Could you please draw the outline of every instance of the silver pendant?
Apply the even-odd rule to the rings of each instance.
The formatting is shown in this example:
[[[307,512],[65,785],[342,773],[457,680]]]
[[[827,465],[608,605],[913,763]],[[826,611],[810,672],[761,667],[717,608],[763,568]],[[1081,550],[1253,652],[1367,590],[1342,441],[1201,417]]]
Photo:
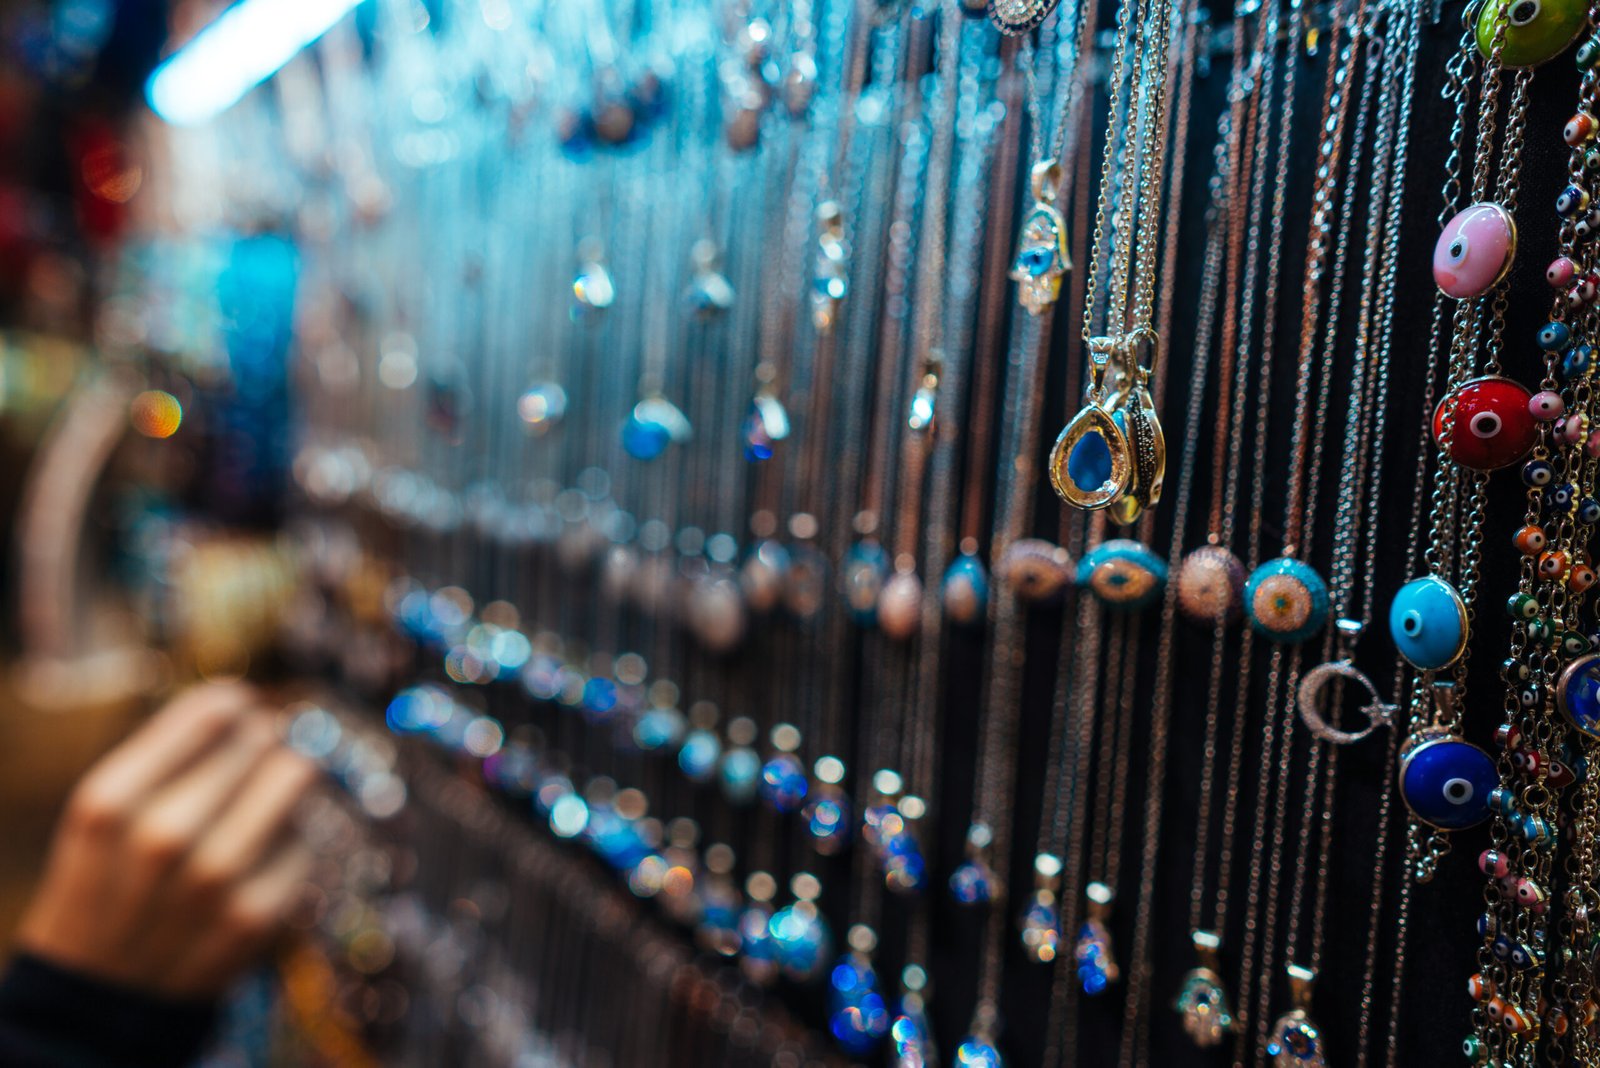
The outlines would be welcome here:
[[[1303,676],[1297,691],[1297,705],[1301,719],[1317,738],[1338,745],[1348,745],[1363,740],[1379,728],[1393,724],[1397,706],[1383,700],[1374,683],[1347,657],[1317,666]],[[1357,731],[1349,732],[1340,729],[1326,718],[1323,711],[1322,691],[1341,680],[1348,680],[1364,687],[1370,700],[1358,709],[1367,719],[1366,725]],[[1340,633],[1341,650],[1346,654],[1363,627],[1357,620],[1341,619],[1335,624]],[[1337,710],[1333,710],[1336,722]]]
[[[1001,32],[1012,36],[1024,34],[1037,26],[1058,6],[1059,0],[988,0],[987,8],[990,19]]]

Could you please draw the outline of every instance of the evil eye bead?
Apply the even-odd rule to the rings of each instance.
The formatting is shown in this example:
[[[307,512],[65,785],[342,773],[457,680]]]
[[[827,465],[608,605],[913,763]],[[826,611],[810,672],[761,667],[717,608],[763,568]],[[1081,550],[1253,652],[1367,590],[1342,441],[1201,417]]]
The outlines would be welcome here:
[[[1564,511],[1570,508],[1576,495],[1576,487],[1570,483],[1564,483],[1559,485],[1548,487],[1544,492],[1542,502],[1546,508],[1556,511]]]
[[[1137,609],[1147,604],[1161,593],[1167,580],[1167,564],[1143,544],[1129,539],[1114,539],[1103,543],[1085,555],[1079,564],[1077,575],[1079,583],[1085,585],[1108,607],[1126,610]]]
[[[1034,603],[1044,602],[1056,596],[1069,584],[1072,574],[1070,558],[1066,550],[1042,539],[1027,538],[1014,541],[1007,546],[997,568],[998,577],[1020,599]]]
[[[1574,54],[1575,63],[1580,70],[1586,70],[1590,69],[1600,62],[1600,38],[1590,38],[1580,45]]]
[[[1584,143],[1594,136],[1596,125],[1596,119],[1587,112],[1579,111],[1572,116],[1565,125],[1562,132],[1563,140],[1570,146],[1575,147]]]
[[[1554,467],[1545,460],[1532,460],[1524,465],[1521,472],[1522,481],[1531,488],[1543,488],[1549,485],[1554,476]]]
[[[1555,438],[1558,443],[1569,447],[1578,445],[1587,436],[1587,418],[1581,413],[1572,413],[1556,421],[1555,429]]]
[[[1271,640],[1289,644],[1301,642],[1317,632],[1325,623],[1329,608],[1327,587],[1319,574],[1307,564],[1290,558],[1280,558],[1261,565],[1250,576],[1244,589],[1244,605],[1253,629]]]
[[[1583,168],[1589,173],[1592,174],[1600,172],[1600,148],[1591,147],[1585,151],[1582,161]]]
[[[1593,497],[1584,497],[1579,503],[1576,513],[1578,521],[1586,525],[1591,525],[1600,521],[1600,501]]]
[[[1549,581],[1559,581],[1564,579],[1570,567],[1570,556],[1563,550],[1547,550],[1538,559],[1537,567],[1540,577]]]
[[[1548,543],[1547,537],[1543,529],[1539,526],[1529,524],[1518,530],[1514,538],[1514,543],[1517,549],[1525,556],[1536,557],[1544,551]]]
[[[1462,1042],[1462,1052],[1470,1066],[1478,1066],[1487,1065],[1490,1054],[1488,1048],[1477,1035],[1469,1035]]]
[[[1547,620],[1542,618],[1536,618],[1529,621],[1526,625],[1526,637],[1528,642],[1535,644],[1543,645],[1552,641],[1555,633],[1553,625]]]
[[[1481,852],[1479,859],[1479,866],[1484,875],[1496,878],[1504,877],[1509,871],[1509,859],[1505,854],[1495,850],[1491,849]]]
[[[1545,422],[1553,421],[1565,414],[1565,405],[1559,393],[1552,390],[1542,390],[1531,397],[1529,403],[1529,413],[1537,420]]]
[[[1532,596],[1522,593],[1516,593],[1509,598],[1507,604],[1507,610],[1512,619],[1525,622],[1536,619],[1539,611],[1538,603]]]
[[[1567,577],[1567,584],[1570,591],[1574,593],[1584,593],[1595,584],[1596,573],[1591,565],[1584,561],[1574,565]]]
[[[1240,613],[1246,576],[1243,564],[1231,551],[1219,545],[1206,545],[1186,554],[1181,563],[1176,578],[1178,608],[1188,620],[1199,624],[1212,625],[1234,619]]]
[[[1485,1002],[1494,996],[1495,989],[1493,981],[1487,976],[1481,973],[1476,973],[1468,978],[1468,994],[1474,1002]]]
[[[1543,762],[1537,753],[1530,750],[1520,749],[1511,754],[1511,762],[1514,768],[1522,774],[1529,777],[1537,777],[1543,766]]]
[[[1594,208],[1581,219],[1576,220],[1573,224],[1573,235],[1580,240],[1588,240],[1600,232],[1600,208]]]
[[[1522,1010],[1513,1005],[1507,1004],[1500,1022],[1507,1032],[1513,1034],[1521,1034],[1529,1030],[1532,1026],[1532,1018]]]
[[[1590,642],[1588,637],[1580,632],[1574,631],[1563,631],[1558,636],[1557,642],[1560,652],[1566,657],[1578,657],[1590,651]]]
[[[1532,879],[1524,877],[1515,880],[1512,890],[1512,895],[1515,901],[1524,907],[1533,908],[1538,908],[1544,905],[1546,901],[1546,894],[1540,885]]]
[[[1399,786],[1404,801],[1417,818],[1438,829],[1455,830],[1475,826],[1489,817],[1488,797],[1500,781],[1494,760],[1480,748],[1454,736],[1440,735],[1407,750],[1401,761]]]
[[[1588,372],[1593,365],[1593,346],[1586,344],[1580,344],[1571,348],[1564,354],[1561,366],[1561,375],[1568,380],[1580,377]]]
[[[1586,212],[1589,206],[1589,193],[1578,185],[1570,184],[1559,194],[1555,202],[1555,209],[1558,215],[1564,218],[1571,218]]]
[[[1391,605],[1389,620],[1391,635],[1400,654],[1415,667],[1424,670],[1436,670],[1452,663],[1459,658],[1465,647],[1467,636],[1467,611],[1463,600],[1451,584],[1436,576],[1427,576],[1410,581],[1398,591]]]
[[[1547,282],[1553,289],[1560,290],[1565,289],[1573,283],[1577,276],[1577,266],[1575,262],[1566,256],[1561,256],[1551,262],[1546,271],[1545,277]]]
[[[1484,3],[1477,17],[1474,34],[1479,51],[1486,59],[1495,53],[1496,38],[1500,37],[1499,59],[1504,67],[1525,68],[1539,65],[1558,55],[1570,45],[1586,25],[1586,8],[1582,0],[1509,0],[1506,4]]]
[[[1591,272],[1581,276],[1574,282],[1567,295],[1569,307],[1576,308],[1592,304],[1600,294],[1600,275]]]
[[[877,621],[879,599],[889,571],[889,559],[887,551],[876,541],[859,541],[849,549],[841,565],[839,579],[845,602],[855,622],[863,626],[874,626]]]
[[[1558,707],[1574,727],[1592,737],[1600,737],[1600,655],[1590,654],[1570,662],[1558,678],[1555,695]]]
[[[1445,226],[1436,244],[1433,260],[1433,271],[1436,284],[1446,296],[1460,300],[1476,297],[1488,292],[1507,275],[1514,259],[1516,247],[1516,229],[1511,216],[1501,206],[1491,203],[1472,204],[1454,216]]]
[[[1571,342],[1571,330],[1566,324],[1558,321],[1552,321],[1546,323],[1538,332],[1535,339],[1539,348],[1546,352],[1555,352],[1564,348]]]
[[[1532,394],[1516,381],[1498,376],[1489,376],[1467,382],[1443,398],[1435,409],[1432,422],[1434,439],[1454,462],[1477,471],[1497,470],[1521,460],[1536,443],[1539,426],[1527,410]]]

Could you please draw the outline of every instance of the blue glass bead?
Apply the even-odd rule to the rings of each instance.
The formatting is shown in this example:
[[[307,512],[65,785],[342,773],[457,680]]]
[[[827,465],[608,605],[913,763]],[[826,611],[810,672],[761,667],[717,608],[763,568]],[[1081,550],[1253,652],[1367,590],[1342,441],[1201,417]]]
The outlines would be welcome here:
[[[941,597],[946,616],[953,624],[972,625],[979,623],[985,616],[989,594],[988,576],[982,562],[974,555],[963,553],[952,562],[943,579]]]
[[[927,866],[918,841],[912,833],[904,833],[888,840],[882,861],[886,887],[892,891],[904,894],[919,892],[927,886]]]
[[[1563,484],[1547,487],[1543,494],[1542,503],[1545,508],[1555,511],[1561,511],[1570,507],[1576,495],[1576,487],[1571,483],[1561,483]]]
[[[1542,488],[1549,485],[1554,476],[1554,469],[1550,463],[1541,459],[1527,461],[1521,471],[1521,476],[1524,483],[1532,488]]]
[[[1436,576],[1428,576],[1410,581],[1398,591],[1391,605],[1389,623],[1392,637],[1399,652],[1408,662],[1422,670],[1436,670],[1452,663],[1460,657],[1467,641],[1467,612],[1463,600],[1451,584]]]
[[[1049,246],[1027,247],[1019,251],[1016,260],[1017,264],[1030,275],[1037,277],[1047,273],[1055,259],[1055,250]]]
[[[1557,197],[1555,204],[1557,214],[1564,218],[1571,218],[1586,211],[1589,205],[1589,194],[1580,186],[1570,183]]]
[[[793,812],[803,804],[808,790],[808,779],[804,768],[799,759],[792,753],[780,753],[767,761],[761,770],[759,790],[763,800],[780,812]]]
[[[1439,829],[1454,830],[1475,826],[1489,817],[1491,793],[1498,788],[1499,777],[1494,760],[1480,748],[1454,736],[1441,735],[1428,738],[1406,752],[1401,761],[1399,786],[1405,803],[1420,820]]]
[[[594,722],[603,722],[609,719],[618,704],[618,692],[614,680],[596,676],[590,679],[584,684],[582,704],[587,718]]]
[[[931,1045],[927,1022],[921,1009],[910,1004],[911,999],[903,999],[899,1012],[891,1025],[890,1034],[894,1047],[896,1068],[915,1068],[931,1063]]]
[[[952,897],[958,904],[971,905],[987,903],[992,897],[992,882],[991,873],[986,866],[973,859],[968,859],[961,863],[952,873],[949,884]]]
[[[667,427],[659,423],[642,419],[636,415],[630,415],[624,422],[621,433],[623,449],[633,458],[644,461],[654,460],[662,455],[671,441],[671,434]]]
[[[1571,330],[1565,323],[1553,321],[1545,324],[1538,332],[1536,336],[1536,342],[1539,348],[1546,352],[1555,352],[1563,349],[1571,342]]]
[[[1004,1061],[995,1046],[977,1036],[969,1036],[962,1041],[955,1052],[955,1065],[959,1068],[1004,1068]]]
[[[1576,514],[1578,521],[1587,525],[1591,525],[1600,521],[1600,501],[1593,497],[1584,497],[1579,503]]]
[[[1592,737],[1600,737],[1600,655],[1588,655],[1573,661],[1561,672],[1556,689],[1557,704],[1569,721],[1579,730]]]
[[[585,833],[590,846],[603,860],[616,870],[627,871],[635,867],[650,851],[634,824],[624,819],[608,808],[595,807],[590,810]]]
[[[719,784],[725,797],[734,804],[747,804],[756,797],[762,764],[759,756],[755,750],[745,745],[728,749],[722,756],[718,769]]]
[[[1133,610],[1144,606],[1161,594],[1167,579],[1167,564],[1142,543],[1128,539],[1114,539],[1102,543],[1086,554],[1078,563],[1077,582],[1088,587],[1108,607],[1126,610]]]
[[[1299,643],[1317,632],[1325,623],[1329,609],[1327,587],[1320,575],[1310,566],[1300,561],[1285,557],[1262,564],[1249,576],[1244,589],[1244,605],[1253,629],[1271,640],[1288,644]]]
[[[739,917],[738,928],[740,939],[740,968],[761,982],[774,978],[778,965],[778,948],[770,930],[772,911],[766,906],[758,904],[747,907]]]
[[[1593,365],[1594,350],[1590,344],[1580,344],[1568,349],[1564,356],[1561,367],[1562,376],[1567,379],[1572,379],[1581,377],[1588,372]]]
[[[1074,951],[1075,969],[1078,980],[1085,996],[1097,996],[1102,994],[1117,977],[1117,970],[1110,953],[1109,933],[1102,922],[1091,920],[1081,925]]]
[[[889,559],[887,551],[877,541],[865,540],[854,544],[847,553],[841,566],[840,579],[844,599],[853,619],[861,626],[873,626],[876,622],[879,597],[889,570]]]
[[[708,780],[716,771],[721,753],[721,741],[713,731],[699,729],[689,733],[678,753],[678,763],[683,772],[693,780],[703,782]]]

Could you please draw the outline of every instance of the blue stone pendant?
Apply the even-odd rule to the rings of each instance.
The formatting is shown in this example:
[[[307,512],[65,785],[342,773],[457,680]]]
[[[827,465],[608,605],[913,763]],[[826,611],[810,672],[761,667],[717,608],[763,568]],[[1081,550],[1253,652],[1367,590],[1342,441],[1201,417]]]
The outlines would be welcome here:
[[[1167,564],[1141,543],[1128,539],[1114,539],[1102,543],[1084,556],[1078,565],[1077,582],[1088,587],[1108,607],[1126,610],[1141,608],[1161,594],[1167,579]]]
[[[1500,784],[1495,761],[1484,751],[1441,728],[1430,728],[1413,734],[1403,744],[1400,760],[1400,792],[1407,806],[1419,820],[1441,830],[1456,830],[1475,826],[1488,818],[1490,793]]]
[[[1577,729],[1592,737],[1600,737],[1600,655],[1590,654],[1572,661],[1561,673],[1556,689],[1557,702],[1562,712]]]
[[[1464,651],[1468,635],[1466,606],[1460,595],[1451,584],[1436,576],[1427,576],[1410,581],[1400,589],[1392,602],[1389,617],[1390,631],[1398,651],[1412,665],[1423,670],[1437,670],[1455,662]]]
[[[1278,1019],[1270,1031],[1266,1052],[1272,1059],[1273,1068],[1328,1068],[1321,1031],[1309,1016],[1312,991],[1315,973],[1292,963],[1287,967],[1295,1008]]]
[[[1072,268],[1067,246],[1065,221],[1053,205],[1062,172],[1054,159],[1046,159],[1035,165],[1030,173],[1034,203],[1024,221],[1010,278],[1018,282],[1018,300],[1030,315],[1039,316],[1059,299],[1063,275]]]
[[[1327,587],[1319,574],[1310,566],[1293,558],[1283,557],[1258,566],[1250,575],[1244,590],[1244,605],[1253,629],[1273,641],[1288,644],[1296,644],[1315,634],[1326,623],[1329,607]]]

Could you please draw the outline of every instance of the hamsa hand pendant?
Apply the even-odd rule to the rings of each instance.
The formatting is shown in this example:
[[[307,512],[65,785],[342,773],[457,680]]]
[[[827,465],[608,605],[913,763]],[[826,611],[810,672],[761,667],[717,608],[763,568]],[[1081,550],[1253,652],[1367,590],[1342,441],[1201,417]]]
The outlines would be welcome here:
[[[1328,1068],[1320,1030],[1303,1009],[1295,1009],[1279,1018],[1273,1027],[1266,1051],[1271,1058],[1274,1068]]]
[[[1064,274],[1072,268],[1066,241],[1066,224],[1061,214],[1053,205],[1061,173],[1055,160],[1051,159],[1035,164],[1032,173],[1033,204],[1024,220],[1010,277],[1018,283],[1018,298],[1023,307],[1034,316],[1042,314],[1058,300]]]
[[[1197,967],[1186,975],[1174,1006],[1182,1018],[1182,1027],[1187,1036],[1200,1048],[1216,1048],[1231,1033],[1234,1023],[1229,1007],[1227,994],[1217,973],[1207,967]]]

